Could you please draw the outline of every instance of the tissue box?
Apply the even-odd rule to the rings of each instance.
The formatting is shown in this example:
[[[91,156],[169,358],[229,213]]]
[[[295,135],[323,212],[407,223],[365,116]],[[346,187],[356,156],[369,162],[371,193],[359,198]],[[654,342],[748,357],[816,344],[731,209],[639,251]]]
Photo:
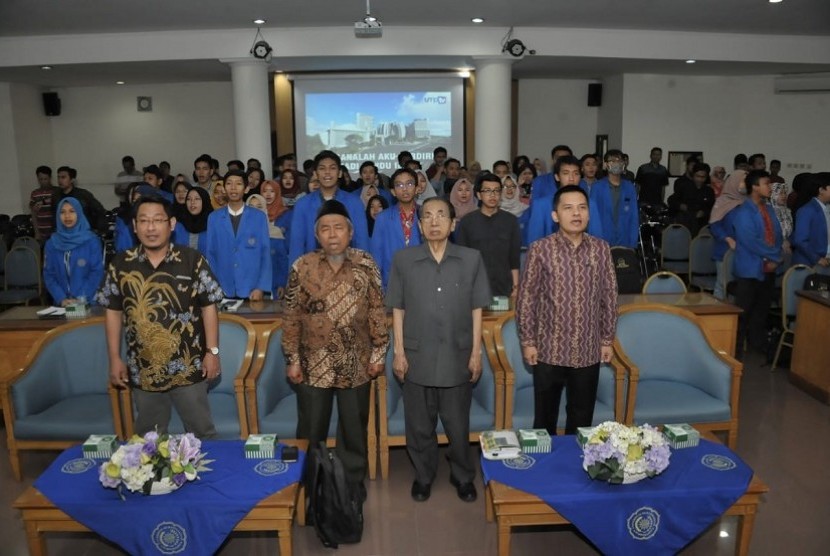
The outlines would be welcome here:
[[[584,448],[587,443],[596,430],[596,427],[578,427],[576,437],[577,442],[580,446]]]
[[[693,447],[699,445],[700,436],[699,432],[688,424],[668,424],[664,426],[663,432],[671,448],[675,449]]]
[[[66,313],[65,314],[67,318],[84,318],[88,316],[89,310],[89,305],[86,303],[79,302],[77,303],[72,303],[66,306],[65,309]]]
[[[528,453],[549,453],[552,448],[552,441],[550,436],[545,429],[519,429],[519,441],[523,452]]]
[[[244,449],[246,458],[253,459],[270,459],[274,458],[275,448],[277,441],[277,436],[273,434],[250,434],[245,443]]]
[[[117,447],[117,439],[115,435],[90,435],[87,440],[83,443],[82,450],[84,457],[94,459],[109,459]]]
[[[505,311],[509,310],[509,298],[506,296],[494,296],[491,300],[488,310],[493,311]]]

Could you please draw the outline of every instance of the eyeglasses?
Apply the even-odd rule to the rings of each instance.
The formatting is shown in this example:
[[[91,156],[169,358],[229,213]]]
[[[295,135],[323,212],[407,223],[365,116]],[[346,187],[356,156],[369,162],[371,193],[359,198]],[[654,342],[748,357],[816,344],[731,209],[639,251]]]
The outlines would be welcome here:
[[[142,218],[137,220],[136,221],[138,225],[143,227],[147,227],[151,224],[157,227],[162,226],[164,223],[169,222],[169,218],[162,218],[146,219]]]
[[[509,186],[505,186],[504,189],[509,190],[515,190],[516,188],[516,186],[514,185],[507,185]]]
[[[481,189],[480,192],[483,195],[497,195],[501,193],[501,189]]]
[[[394,186],[397,189],[411,189],[416,187],[415,183],[411,181],[407,182],[401,183],[395,183]]]
[[[445,219],[449,219],[449,216],[443,213],[439,213],[435,214],[426,214],[421,216],[421,220],[424,221],[439,222]]]

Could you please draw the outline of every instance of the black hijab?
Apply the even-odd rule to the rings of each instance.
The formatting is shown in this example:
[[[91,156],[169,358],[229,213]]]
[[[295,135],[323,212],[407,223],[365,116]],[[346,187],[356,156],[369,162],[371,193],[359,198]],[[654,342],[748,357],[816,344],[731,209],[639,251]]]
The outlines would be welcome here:
[[[208,217],[213,210],[209,193],[203,187],[197,186],[192,188],[188,192],[188,197],[192,191],[196,191],[202,201],[202,210],[200,214],[196,215],[192,215],[186,208],[179,218],[180,221],[189,234],[198,234],[204,232],[207,228]]]

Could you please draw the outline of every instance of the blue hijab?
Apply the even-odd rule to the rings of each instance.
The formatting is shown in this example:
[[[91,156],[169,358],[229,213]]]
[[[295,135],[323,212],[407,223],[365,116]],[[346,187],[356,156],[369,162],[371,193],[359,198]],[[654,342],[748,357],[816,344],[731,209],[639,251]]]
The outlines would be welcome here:
[[[56,249],[60,251],[70,251],[84,244],[93,238],[98,237],[91,231],[90,226],[79,201],[75,198],[71,197],[67,197],[59,202],[56,212],[56,232],[52,234],[49,240]],[[74,209],[77,215],[77,222],[73,227],[67,228],[61,220],[60,214],[63,204],[69,203]]]

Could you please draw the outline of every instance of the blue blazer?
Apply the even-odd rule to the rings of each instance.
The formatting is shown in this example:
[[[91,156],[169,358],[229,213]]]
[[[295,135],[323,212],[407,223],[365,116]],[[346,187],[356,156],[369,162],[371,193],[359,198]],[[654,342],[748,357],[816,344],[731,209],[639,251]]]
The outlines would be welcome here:
[[[252,290],[258,289],[268,293],[272,288],[272,267],[267,217],[262,211],[249,207],[245,207],[235,236],[228,209],[224,208],[212,212],[208,218],[206,258],[224,291],[226,297],[248,298]]]
[[[783,237],[780,224],[771,205],[767,204],[763,207],[770,215],[775,237],[775,241],[773,246],[768,245],[764,239],[764,223],[760,212],[751,199],[747,199],[742,205],[735,209],[735,239],[737,244],[734,261],[734,275],[739,278],[764,279],[763,264],[764,259],[780,263],[783,259],[782,252]],[[783,270],[779,264],[778,272]]]
[[[800,208],[797,212],[795,220],[795,228],[790,239],[793,249],[793,255],[792,260],[793,264],[805,264],[811,266],[817,265],[818,260],[826,256],[828,247],[828,237],[826,219],[820,201],[814,198]]]
[[[43,272],[44,283],[55,304],[59,305],[67,298],[85,297],[88,302],[94,302],[94,295],[102,280],[104,273],[102,244],[96,236],[70,252],[69,267],[68,273],[64,260],[65,252],[54,247],[51,241],[47,241],[45,248],[45,258]]]
[[[322,204],[323,200],[319,190],[304,196],[294,204],[289,240],[289,267],[301,256],[317,249],[318,245],[315,235],[315,225],[317,212]],[[334,198],[345,206],[352,222],[353,230],[353,236],[351,246],[365,251],[369,251],[369,238],[365,212],[362,202],[349,193],[338,189]]]
[[[178,222],[173,233],[173,243],[178,246],[190,247],[190,234],[186,229],[181,222]],[[197,249],[203,256],[207,253],[207,230],[204,231],[198,234]]]
[[[392,262],[395,252],[406,247],[399,214],[399,208],[395,206],[384,210],[376,217],[373,234],[370,240],[370,252],[380,270],[383,288],[387,287],[392,266]],[[416,246],[422,243],[416,216],[413,226],[409,246]]]
[[[558,225],[552,219],[551,215],[553,208],[553,193],[548,195],[540,196],[532,195],[529,207],[522,216],[527,215],[523,236],[524,240],[524,245],[530,245],[535,241],[545,237],[558,230]]]
[[[731,210],[720,220],[709,225],[714,240],[713,250],[711,259],[715,261],[722,261],[724,256],[729,249],[729,246],[726,241],[727,236],[735,239],[735,216],[740,205]]]
[[[132,224],[126,224],[122,218],[118,217],[117,216],[114,233],[114,244],[115,252],[118,253],[122,252],[137,246],[138,242],[133,230]]]
[[[536,198],[548,197],[552,198],[557,188],[556,182],[552,172],[537,176],[532,182],[531,193],[531,204]]]
[[[639,209],[637,199],[637,193],[633,183],[623,178],[621,183],[620,204],[616,226],[612,217],[612,199],[610,190],[611,186],[607,177],[596,182],[591,189],[590,204],[589,233],[605,240],[611,247],[620,246],[631,248],[637,248],[639,241]]]

